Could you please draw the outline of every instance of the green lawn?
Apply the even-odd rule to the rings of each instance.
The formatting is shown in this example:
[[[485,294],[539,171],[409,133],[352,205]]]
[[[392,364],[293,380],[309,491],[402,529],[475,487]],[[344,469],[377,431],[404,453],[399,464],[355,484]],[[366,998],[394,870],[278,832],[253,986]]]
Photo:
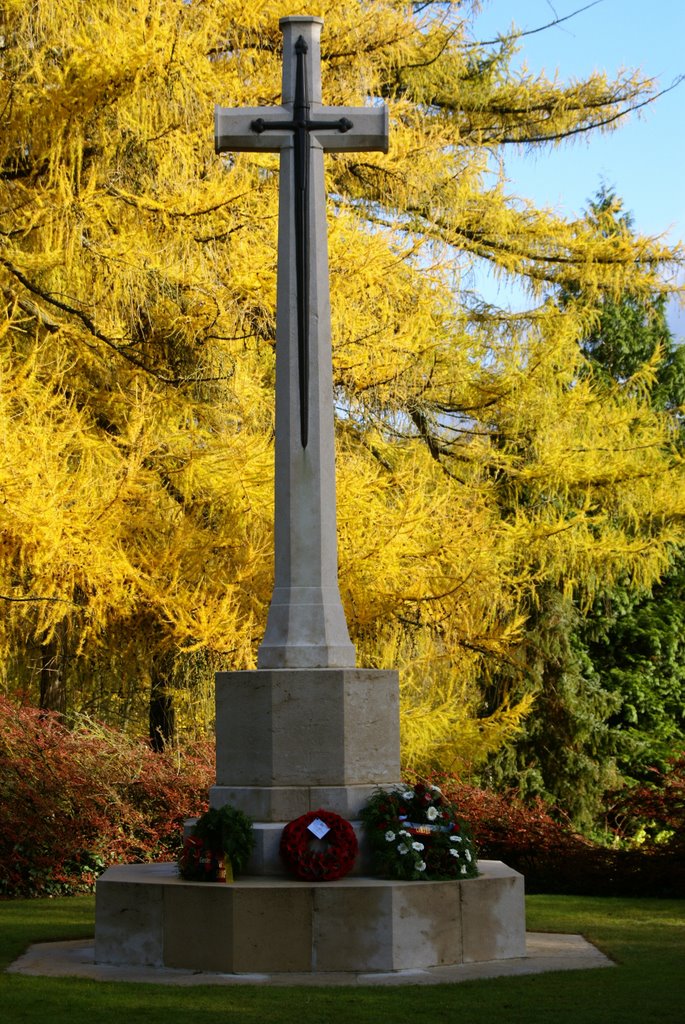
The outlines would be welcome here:
[[[354,989],[223,987],[200,986],[186,989],[128,983],[98,983],[89,981],[0,975],[1,1018],[9,1024],[135,1024],[232,1024],[238,1022],[261,1024],[393,1024],[454,1022],[464,1024],[685,1024],[685,902],[665,900],[528,896],[527,921],[529,930],[582,933],[618,963],[614,968],[470,982],[455,985]],[[92,936],[94,899],[82,898],[0,902],[0,964],[5,967],[32,942]]]

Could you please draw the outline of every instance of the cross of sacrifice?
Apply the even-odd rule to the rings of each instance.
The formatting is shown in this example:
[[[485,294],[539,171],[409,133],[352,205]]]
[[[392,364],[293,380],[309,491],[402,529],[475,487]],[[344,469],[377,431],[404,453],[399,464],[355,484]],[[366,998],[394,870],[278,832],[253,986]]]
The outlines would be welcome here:
[[[355,652],[349,636],[338,587],[335,490],[334,429],[329,284],[323,152],[388,150],[388,108],[322,107],[321,96],[320,36],[323,19],[294,15],[280,20],[283,42],[282,107],[230,109],[217,107],[215,117],[215,151],[271,151],[280,153],[276,339],[275,580],[265,636],[258,653],[259,669],[355,667]]]

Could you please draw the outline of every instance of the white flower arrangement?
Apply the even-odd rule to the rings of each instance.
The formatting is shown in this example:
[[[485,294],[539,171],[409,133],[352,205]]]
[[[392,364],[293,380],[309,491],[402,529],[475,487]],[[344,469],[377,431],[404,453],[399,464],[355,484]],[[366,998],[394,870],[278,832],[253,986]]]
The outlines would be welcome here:
[[[361,813],[373,857],[375,874],[385,877],[412,880],[444,880],[474,877],[478,874],[475,849],[469,827],[458,815],[457,808],[443,796],[438,787],[417,784],[413,789],[405,787],[390,791],[379,790],[370,800]]]

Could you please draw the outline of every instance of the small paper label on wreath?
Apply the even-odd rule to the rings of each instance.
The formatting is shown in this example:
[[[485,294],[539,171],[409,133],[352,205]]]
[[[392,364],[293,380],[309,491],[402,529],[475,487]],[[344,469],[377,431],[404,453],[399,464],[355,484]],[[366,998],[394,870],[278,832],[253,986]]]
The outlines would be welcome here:
[[[319,818],[316,818],[307,826],[308,830],[318,839],[323,839],[330,831],[329,826]]]
[[[404,827],[408,829],[412,834],[417,834],[430,835],[440,832],[451,833],[451,826],[439,825],[431,823],[417,823],[409,821],[404,821]]]

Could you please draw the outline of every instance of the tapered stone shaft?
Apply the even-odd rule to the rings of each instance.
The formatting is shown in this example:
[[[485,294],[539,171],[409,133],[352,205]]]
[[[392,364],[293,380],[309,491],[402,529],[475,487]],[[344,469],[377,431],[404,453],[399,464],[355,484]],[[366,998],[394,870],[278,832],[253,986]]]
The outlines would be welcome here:
[[[259,668],[346,668],[355,666],[355,650],[350,640],[338,585],[334,424],[324,151],[387,150],[387,109],[321,106],[320,44],[321,18],[289,17],[280,21],[284,42],[282,107],[232,111],[218,107],[216,117],[216,150],[279,150],[280,154],[276,362],[275,513],[275,581],[265,635],[257,656]],[[297,164],[295,142],[298,130],[302,139],[303,121],[294,120],[298,70],[299,52],[301,93],[304,73],[308,119],[305,123],[307,156],[304,171]],[[303,194],[306,205],[305,218],[297,216]]]

